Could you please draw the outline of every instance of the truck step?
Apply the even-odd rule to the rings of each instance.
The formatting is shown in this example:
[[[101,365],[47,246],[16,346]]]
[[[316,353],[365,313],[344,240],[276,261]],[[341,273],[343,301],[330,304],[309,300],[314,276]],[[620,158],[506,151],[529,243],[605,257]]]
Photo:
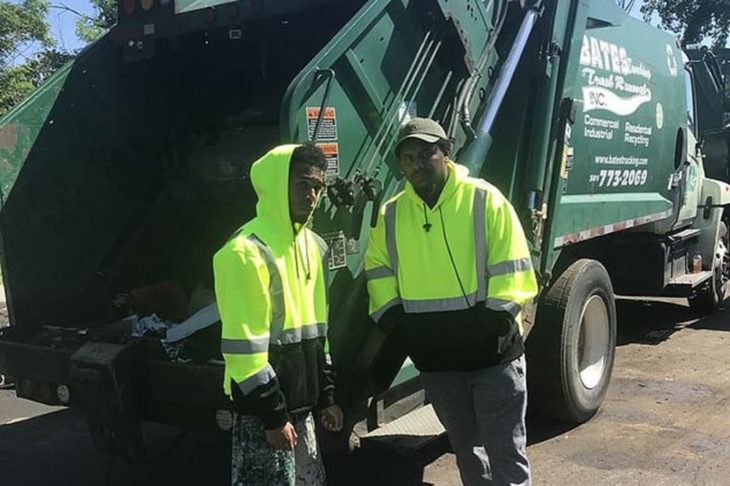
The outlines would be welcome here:
[[[697,236],[701,233],[700,229],[693,228],[689,228],[676,233],[670,235],[669,238],[674,242],[676,242],[688,240]]]
[[[385,447],[400,455],[409,455],[416,452],[424,447],[445,436],[446,431],[434,412],[432,405],[426,405],[370,432],[361,438],[361,447]]]
[[[672,296],[683,297],[691,295],[694,289],[695,289],[706,282],[712,277],[713,273],[712,271],[701,271],[703,272],[685,274],[671,280],[665,289],[665,295]]]

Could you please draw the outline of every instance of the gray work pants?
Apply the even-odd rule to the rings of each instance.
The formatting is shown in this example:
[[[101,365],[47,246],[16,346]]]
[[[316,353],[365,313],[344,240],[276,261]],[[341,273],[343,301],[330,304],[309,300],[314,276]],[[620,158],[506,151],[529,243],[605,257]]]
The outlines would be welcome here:
[[[526,452],[526,430],[525,423],[526,401],[526,373],[525,360],[523,356],[511,362],[472,372],[423,372],[421,376],[423,385],[438,417],[446,429],[455,454],[462,481],[466,486],[479,485],[505,486],[510,485],[530,486],[530,470]]]

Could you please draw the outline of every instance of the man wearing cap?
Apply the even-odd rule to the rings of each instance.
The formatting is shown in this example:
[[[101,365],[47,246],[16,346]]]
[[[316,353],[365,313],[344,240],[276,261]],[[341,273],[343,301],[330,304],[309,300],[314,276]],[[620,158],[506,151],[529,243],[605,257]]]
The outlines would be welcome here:
[[[530,485],[530,471],[526,453],[525,413],[526,409],[526,382],[521,308],[536,295],[537,285],[525,236],[514,209],[497,189],[483,180],[469,177],[467,168],[449,160],[450,144],[442,127],[431,119],[415,118],[402,127],[395,150],[406,181],[405,189],[383,205],[377,225],[371,233],[366,258],[370,314],[376,322],[412,360],[421,373],[422,383],[436,413],[448,432],[463,483],[467,485]]]

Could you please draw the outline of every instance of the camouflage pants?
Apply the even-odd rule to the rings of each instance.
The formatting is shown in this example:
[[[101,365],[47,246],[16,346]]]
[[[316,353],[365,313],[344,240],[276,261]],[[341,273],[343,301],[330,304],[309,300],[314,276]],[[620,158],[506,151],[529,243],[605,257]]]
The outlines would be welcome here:
[[[298,443],[294,451],[277,450],[267,443],[263,425],[257,417],[253,416],[235,414],[232,435],[232,465],[231,474],[232,486],[322,486],[326,484],[324,468],[316,440],[314,419],[311,412],[294,420],[294,424],[298,437]]]

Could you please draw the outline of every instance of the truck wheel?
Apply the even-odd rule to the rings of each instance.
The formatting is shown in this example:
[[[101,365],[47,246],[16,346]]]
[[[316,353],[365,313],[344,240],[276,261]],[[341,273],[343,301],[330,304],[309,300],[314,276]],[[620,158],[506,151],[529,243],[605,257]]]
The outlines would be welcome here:
[[[535,325],[527,341],[528,383],[531,408],[541,414],[555,420],[577,423],[585,422],[595,414],[604,399],[610,381],[614,360],[616,336],[616,311],[612,285],[606,269],[597,260],[581,259],[572,264],[545,293],[538,305]]]
[[[712,264],[713,275],[708,284],[701,289],[693,296],[689,298],[689,304],[692,309],[704,314],[708,314],[716,312],[719,308],[725,297],[727,284],[730,273],[730,254],[728,251],[728,229],[725,223],[720,223],[718,240]]]

